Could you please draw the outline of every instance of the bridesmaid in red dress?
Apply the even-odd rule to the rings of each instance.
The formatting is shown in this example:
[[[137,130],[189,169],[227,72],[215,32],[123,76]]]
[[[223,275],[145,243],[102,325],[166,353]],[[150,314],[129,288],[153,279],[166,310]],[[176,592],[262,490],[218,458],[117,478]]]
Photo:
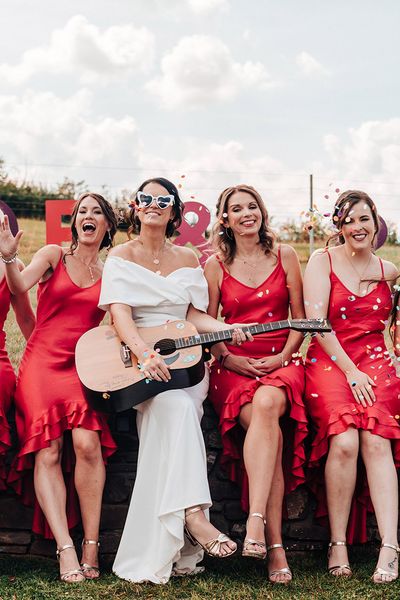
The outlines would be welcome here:
[[[4,325],[11,304],[14,310],[17,322],[26,340],[28,339],[31,334],[35,324],[35,317],[30,302],[28,293],[15,295],[10,293],[5,276],[4,257],[0,256],[1,260],[0,265],[0,383],[0,490],[6,490],[6,471],[4,463],[5,454],[11,446],[10,431],[6,416],[8,410],[11,404],[15,388],[15,375],[6,350],[6,335],[4,329]],[[18,261],[18,266],[21,270],[23,266],[21,261]],[[0,210],[0,220],[3,216]]]
[[[74,209],[71,222],[72,242],[69,251],[55,245],[45,246],[35,254],[29,266],[20,274],[16,264],[17,248],[22,232],[13,237],[6,218],[0,229],[0,250],[6,261],[6,275],[10,289],[15,292],[25,292],[39,281],[36,329],[30,338],[20,366],[15,397],[16,409],[16,421],[20,444],[20,450],[14,462],[9,481],[22,496],[24,502],[35,505],[33,531],[56,539],[61,579],[68,583],[98,578],[98,543],[101,502],[105,478],[104,462],[115,448],[105,417],[89,408],[82,391],[75,367],[74,350],[79,337],[90,328],[98,326],[105,313],[97,307],[101,284],[102,263],[99,258],[99,249],[111,246],[116,229],[116,219],[110,204],[99,194],[86,193],[81,196]],[[69,530],[79,522],[79,507],[82,518],[84,537],[82,544],[82,564],[79,565]]]
[[[212,364],[209,396],[219,416],[223,445],[223,459],[232,480],[242,485],[242,506],[249,514],[242,555],[263,559],[269,550],[268,576],[272,583],[288,583],[292,578],[282,543],[281,527],[284,490],[289,493],[304,481],[303,465],[305,458],[303,442],[307,434],[307,420],[302,398],[304,387],[304,368],[298,351],[303,339],[301,334],[286,330],[257,336],[250,345],[247,341],[239,347],[222,344],[213,347],[213,355],[218,358]],[[288,319],[289,309],[293,318],[304,318],[301,271],[297,255],[289,245],[277,245],[268,224],[268,215],[262,199],[255,189],[245,184],[228,188],[221,193],[217,205],[218,221],[214,228],[213,239],[217,252],[206,264],[205,274],[209,284],[209,314],[216,318],[220,306],[226,322],[259,323]]]
[[[374,583],[388,583],[398,578],[398,496],[396,467],[400,467],[400,381],[397,377],[384,341],[384,332],[392,308],[391,285],[398,275],[397,268],[390,262],[381,260],[373,253],[374,241],[379,229],[379,219],[373,202],[366,193],[352,190],[339,195],[333,216],[338,232],[335,237],[337,245],[315,253],[307,266],[304,283],[306,311],[309,318],[329,317],[334,332],[314,339],[308,350],[306,368],[306,403],[316,429],[309,466],[314,470],[313,483],[319,502],[317,515],[329,515],[331,535],[328,557],[328,568],[331,575],[348,577],[352,575],[345,542],[366,542],[366,511],[374,509],[382,542],[378,562],[373,577]],[[357,468],[359,454],[364,465]],[[323,473],[325,477],[325,490],[323,486]]]

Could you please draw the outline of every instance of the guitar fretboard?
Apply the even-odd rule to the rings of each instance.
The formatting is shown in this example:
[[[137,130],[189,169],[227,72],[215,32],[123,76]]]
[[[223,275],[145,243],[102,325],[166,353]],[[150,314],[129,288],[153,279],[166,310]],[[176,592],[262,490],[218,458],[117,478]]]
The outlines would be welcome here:
[[[188,347],[221,342],[232,339],[234,329],[220,330],[222,331],[194,335],[181,338],[175,339],[175,345],[176,349],[188,348]],[[257,324],[241,327],[242,331],[246,333],[248,332],[254,335],[256,335],[282,329],[287,329],[291,327],[291,323],[289,319],[281,321],[277,321],[272,323],[261,324]]]

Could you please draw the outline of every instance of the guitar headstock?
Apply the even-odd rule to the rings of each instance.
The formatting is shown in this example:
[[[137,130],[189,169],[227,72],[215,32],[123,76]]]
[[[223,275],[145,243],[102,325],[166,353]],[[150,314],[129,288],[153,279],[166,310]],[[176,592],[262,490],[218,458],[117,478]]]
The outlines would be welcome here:
[[[332,331],[332,327],[328,319],[290,319],[290,328],[302,333],[314,332],[319,333],[330,332]]]

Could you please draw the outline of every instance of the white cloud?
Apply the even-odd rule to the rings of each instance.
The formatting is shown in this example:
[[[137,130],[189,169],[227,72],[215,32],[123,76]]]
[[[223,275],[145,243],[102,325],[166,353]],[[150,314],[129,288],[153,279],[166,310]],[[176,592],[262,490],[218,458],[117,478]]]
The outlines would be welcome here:
[[[328,161],[318,166],[319,175],[322,175],[321,179],[316,178],[316,184],[321,190],[326,189],[320,195],[322,199],[317,201],[320,208],[324,210],[329,208],[336,196],[331,190],[337,188],[341,191],[348,189],[360,189],[368,193],[376,201],[378,209],[387,220],[400,222],[400,208],[398,194],[400,186],[400,118],[394,118],[386,120],[364,122],[359,127],[349,129],[347,135],[342,137],[332,133],[324,136],[323,143],[328,156]],[[324,199],[324,194],[329,195],[329,199]],[[328,181],[333,182],[329,187]]]
[[[91,165],[96,163],[112,161],[116,164],[132,159],[137,145],[137,127],[133,118],[127,116],[121,119],[108,118],[93,118],[92,113],[92,94],[86,90],[81,90],[67,99],[62,99],[50,92],[40,93],[28,91],[20,98],[12,95],[0,96],[0,126],[3,148],[7,148],[7,156],[14,155],[38,164],[63,162],[67,164],[84,164]]]
[[[349,129],[349,140],[344,142],[332,134],[325,136],[324,141],[325,147],[335,167],[343,170],[351,177],[359,178],[363,176],[374,177],[385,177],[392,181],[394,177],[400,180],[399,162],[400,158],[400,118],[395,118],[384,121],[370,121],[363,123],[357,128]]]
[[[230,100],[244,90],[253,89],[265,90],[275,85],[261,62],[254,62],[248,61],[243,63],[235,62],[227,46],[216,37],[203,35],[195,35],[182,38],[176,46],[167,54],[163,57],[161,65],[162,75],[148,82],[145,87],[160,99],[162,105],[169,110],[181,106],[191,108],[200,106],[215,101]]]
[[[304,75],[308,77],[321,76],[326,76],[330,74],[329,70],[327,69],[310,54],[304,51],[296,56],[296,63]]]
[[[185,0],[191,9],[195,14],[202,15],[208,15],[217,11],[225,11],[230,8],[229,0]]]
[[[16,84],[24,83],[36,75],[42,73],[78,73],[83,81],[87,82],[96,79],[107,82],[111,77],[125,75],[135,70],[145,72],[152,66],[154,58],[154,35],[145,27],[136,28],[130,24],[110,27],[102,31],[97,26],[90,24],[86,18],[80,15],[76,15],[69,20],[63,29],[58,29],[53,32],[48,45],[27,50],[22,56],[20,63],[13,65],[4,63],[0,65],[0,81]]]

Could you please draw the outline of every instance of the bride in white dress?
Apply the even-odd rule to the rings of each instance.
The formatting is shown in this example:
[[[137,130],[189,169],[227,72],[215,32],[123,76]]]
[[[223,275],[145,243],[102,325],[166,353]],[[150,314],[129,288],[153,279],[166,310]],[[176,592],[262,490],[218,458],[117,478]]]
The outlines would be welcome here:
[[[208,372],[204,379],[193,387],[159,393],[136,407],[139,438],[139,452],[136,479],[128,513],[113,569],[117,576],[133,582],[167,583],[172,574],[179,575],[199,573],[203,568],[195,566],[203,559],[203,550],[215,557],[228,557],[236,551],[236,544],[212,525],[203,512],[211,506],[207,476],[205,448],[200,423],[203,412],[202,405],[208,390]],[[183,207],[176,187],[163,177],[145,181],[139,188],[130,215],[131,224],[140,236],[111,250],[104,267],[100,300],[101,308],[110,310],[116,329],[142,365],[144,377],[164,382],[170,379],[169,369],[159,354],[150,352],[139,335],[137,327],[159,326],[169,320],[186,319],[192,322],[199,332],[218,331],[227,327],[205,314],[208,303],[207,284],[196,256],[192,250],[175,246],[167,240],[181,223]],[[243,333],[236,329],[233,342],[239,344],[246,339]]]

